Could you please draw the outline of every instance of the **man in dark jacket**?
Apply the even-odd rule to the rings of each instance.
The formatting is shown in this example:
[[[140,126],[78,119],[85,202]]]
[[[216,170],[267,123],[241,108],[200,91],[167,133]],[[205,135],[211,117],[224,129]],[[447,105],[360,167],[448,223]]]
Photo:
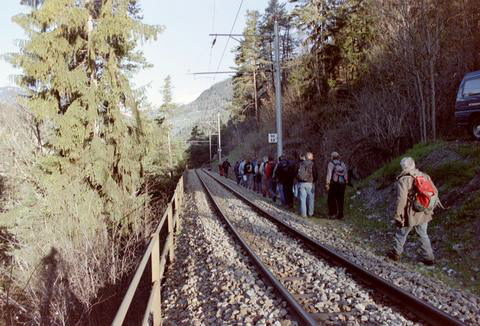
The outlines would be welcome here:
[[[229,163],[228,157],[223,163],[222,168],[223,166],[223,174],[227,179],[228,177],[228,173],[229,169],[231,166],[230,161]]]
[[[315,165],[313,161],[313,154],[309,152],[305,155],[306,159],[300,163],[297,176],[298,182],[298,187],[300,203],[300,213],[302,217],[312,217],[314,213],[315,195],[315,184],[318,178],[317,171]]]
[[[340,156],[338,152],[331,152],[331,160],[328,164],[327,171],[326,182],[325,186],[328,193],[328,203],[329,215],[340,219],[344,217],[344,199],[346,187],[349,179],[347,167],[344,162],[340,161]]]
[[[285,156],[279,156],[277,165],[275,168],[274,178],[277,180],[277,186],[278,194],[280,198],[282,205],[286,205],[287,201],[286,187],[288,168],[288,161]]]

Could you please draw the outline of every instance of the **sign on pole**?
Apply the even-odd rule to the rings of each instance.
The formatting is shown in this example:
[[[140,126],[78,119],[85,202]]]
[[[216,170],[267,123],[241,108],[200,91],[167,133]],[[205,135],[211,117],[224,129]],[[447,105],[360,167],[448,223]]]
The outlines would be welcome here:
[[[269,133],[268,136],[268,142],[271,143],[277,143],[278,141],[278,137],[277,133]]]

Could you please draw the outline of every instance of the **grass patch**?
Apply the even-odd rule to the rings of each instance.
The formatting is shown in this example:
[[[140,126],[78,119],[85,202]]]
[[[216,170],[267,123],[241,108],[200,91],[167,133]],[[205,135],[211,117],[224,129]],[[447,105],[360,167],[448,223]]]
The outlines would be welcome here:
[[[464,144],[459,147],[457,151],[462,157],[471,159],[477,162],[477,163],[480,162],[480,146],[476,145],[468,145]]]
[[[452,162],[447,162],[439,166],[428,172],[434,180],[444,180],[443,184],[446,186],[447,190],[457,187],[461,186],[467,183],[476,175],[477,165],[470,161],[450,161]]]
[[[426,157],[435,150],[445,145],[444,141],[436,141],[438,142],[426,143],[421,143],[417,144],[406,152],[405,154],[396,158],[392,160],[376,171],[370,176],[360,183],[359,182],[359,187],[366,186],[370,181],[375,180],[379,180],[381,185],[386,185],[390,184],[394,181],[396,176],[400,173],[400,162],[402,158],[408,156],[412,157],[415,161],[419,161]]]

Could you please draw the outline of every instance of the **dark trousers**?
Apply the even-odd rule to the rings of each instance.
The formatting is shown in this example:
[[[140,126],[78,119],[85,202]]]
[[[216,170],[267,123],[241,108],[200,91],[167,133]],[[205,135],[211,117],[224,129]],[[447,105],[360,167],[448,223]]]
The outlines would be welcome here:
[[[331,182],[328,194],[328,203],[329,215],[331,216],[335,215],[339,218],[343,218],[344,214],[344,198],[346,186],[345,184],[340,184],[335,182]]]
[[[290,207],[293,207],[293,181],[288,181],[283,183],[283,190],[285,202],[286,205]]]

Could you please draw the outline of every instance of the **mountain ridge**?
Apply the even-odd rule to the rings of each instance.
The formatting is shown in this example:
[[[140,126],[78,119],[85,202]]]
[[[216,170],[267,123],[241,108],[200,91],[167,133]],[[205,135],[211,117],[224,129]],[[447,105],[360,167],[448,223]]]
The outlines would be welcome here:
[[[230,115],[228,109],[231,104],[233,96],[233,88],[232,81],[230,78],[216,83],[206,90],[201,93],[193,102],[179,106],[172,111],[171,116],[168,120],[172,124],[174,135],[180,138],[188,138],[193,127],[200,124],[207,119],[213,121],[217,119],[217,114],[220,113],[222,122],[226,122]]]

